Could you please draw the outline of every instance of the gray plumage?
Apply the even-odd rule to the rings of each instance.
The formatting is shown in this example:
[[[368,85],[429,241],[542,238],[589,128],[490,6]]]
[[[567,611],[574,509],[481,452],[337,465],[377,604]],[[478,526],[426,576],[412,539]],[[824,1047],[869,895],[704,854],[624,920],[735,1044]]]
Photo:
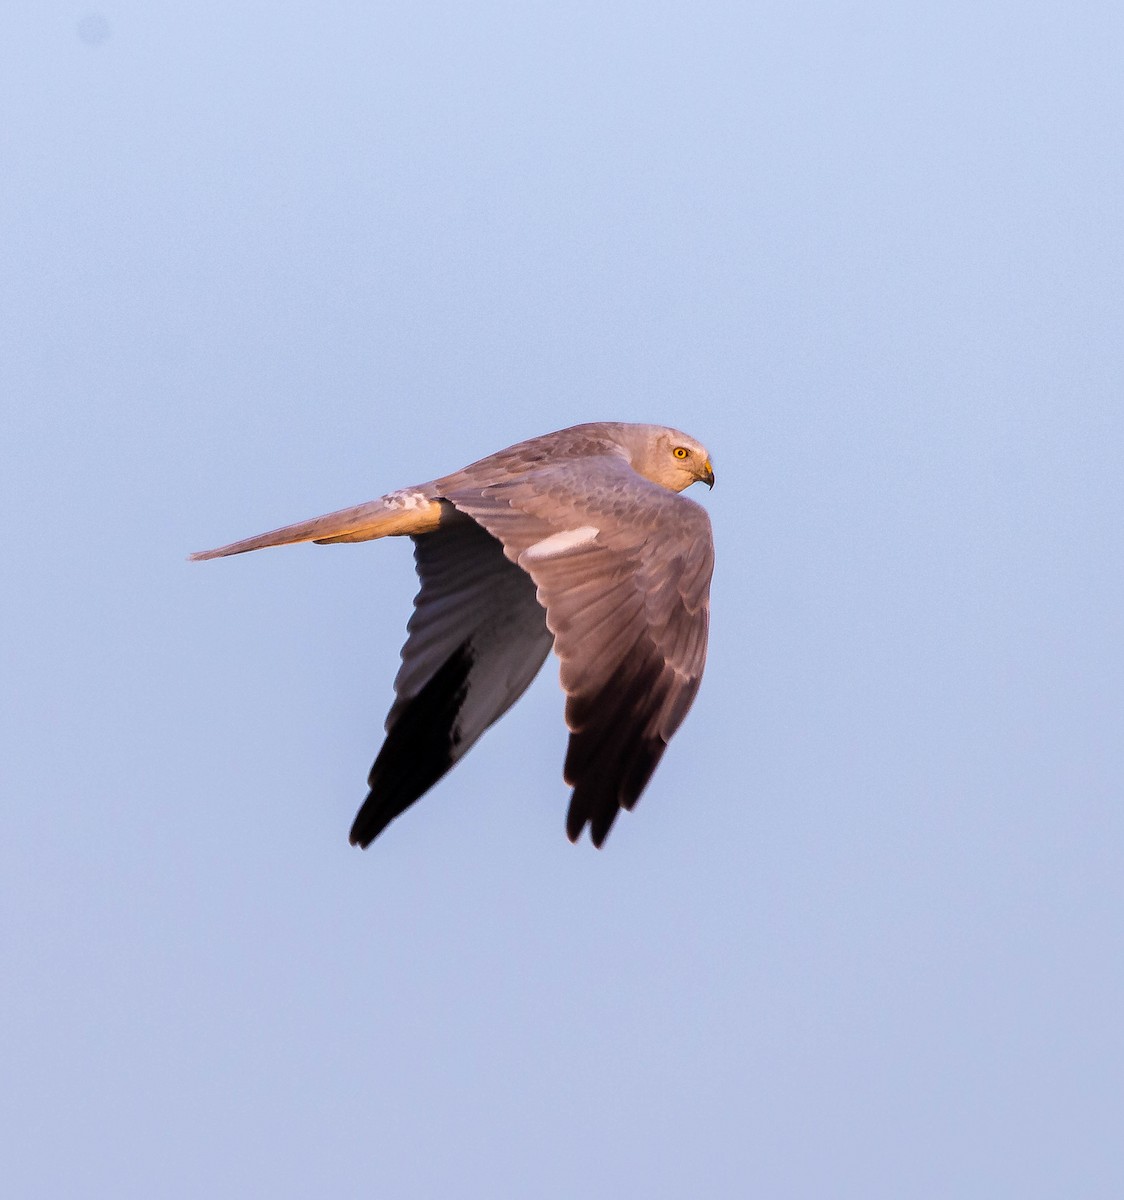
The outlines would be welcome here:
[[[391,493],[378,500],[194,556],[199,560],[301,541],[329,543],[411,535],[420,585],[386,724],[387,736],[369,776],[370,791],[352,826],[351,842],[365,846],[437,781],[526,690],[552,646],[559,658],[570,736],[563,777],[573,789],[565,828],[574,841],[588,823],[593,843],[600,847],[621,808],[632,809],[695,697],[705,662],[713,545],[706,510],[677,493],[697,480],[714,485],[709,456],[702,446],[682,432],[658,426],[594,422],[518,443],[439,480]]]

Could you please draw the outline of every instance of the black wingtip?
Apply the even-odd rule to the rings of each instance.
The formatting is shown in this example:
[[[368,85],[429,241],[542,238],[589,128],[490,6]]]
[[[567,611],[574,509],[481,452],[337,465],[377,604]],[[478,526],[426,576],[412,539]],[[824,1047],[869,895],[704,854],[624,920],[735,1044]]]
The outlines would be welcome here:
[[[372,823],[361,820],[373,797],[369,793],[355,819],[349,833],[349,844],[365,851],[386,825],[389,821],[377,828],[371,829],[364,827]]]
[[[598,814],[590,821],[590,840],[597,849],[601,849],[604,844],[615,821],[619,808],[614,807],[611,812]]]
[[[578,842],[584,829],[588,825],[591,844],[597,849],[601,849],[620,809],[615,807],[610,814],[602,813],[594,815],[589,812],[586,800],[574,797],[571,801],[567,814],[566,827],[567,838],[573,845]]]
[[[566,836],[571,844],[576,844],[580,837],[586,823],[585,817],[577,812],[572,800],[566,818]]]
[[[382,802],[371,791],[367,796],[357,813],[349,832],[349,844],[365,851],[375,839],[409,804],[404,804],[400,807]]]
[[[450,768],[455,760],[454,749],[459,739],[455,726],[466,694],[468,675],[474,661],[469,643],[461,645],[398,715],[372,767],[368,781],[370,790],[355,818],[349,834],[349,843],[365,849],[390,824],[436,783]]]

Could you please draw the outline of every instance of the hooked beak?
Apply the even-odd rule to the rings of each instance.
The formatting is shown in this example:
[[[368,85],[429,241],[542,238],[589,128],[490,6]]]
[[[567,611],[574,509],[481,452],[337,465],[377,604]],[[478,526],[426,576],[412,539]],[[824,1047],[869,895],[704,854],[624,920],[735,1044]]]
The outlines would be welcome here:
[[[709,489],[713,489],[715,481],[715,477],[713,469],[708,459],[704,465],[705,470],[704,474],[700,476],[700,481],[706,483]]]

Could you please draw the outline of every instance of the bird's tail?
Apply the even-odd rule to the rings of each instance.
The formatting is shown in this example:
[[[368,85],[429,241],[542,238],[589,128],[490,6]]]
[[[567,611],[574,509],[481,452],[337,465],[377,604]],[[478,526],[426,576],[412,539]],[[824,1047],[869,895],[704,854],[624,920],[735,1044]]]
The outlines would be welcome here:
[[[430,498],[421,493],[398,492],[380,499],[284,527],[217,548],[191,554],[188,561],[202,561],[246,552],[263,548],[311,541],[320,544],[361,541],[396,535],[410,535],[429,532],[455,516],[455,510],[444,500]]]

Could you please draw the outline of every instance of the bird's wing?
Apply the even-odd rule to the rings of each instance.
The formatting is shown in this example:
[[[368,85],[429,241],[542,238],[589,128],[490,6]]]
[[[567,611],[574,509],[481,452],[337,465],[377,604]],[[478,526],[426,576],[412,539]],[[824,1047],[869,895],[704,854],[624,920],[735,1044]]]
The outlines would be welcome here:
[[[447,504],[419,489],[405,489],[385,495],[379,499],[274,530],[210,550],[193,553],[189,561],[200,561],[233,555],[264,548],[312,541],[321,544],[364,541],[394,535],[415,535],[437,528],[455,515]]]
[[[506,558],[501,544],[479,525],[462,517],[414,540],[416,564],[421,583],[395,683],[396,698],[386,720],[386,738],[369,775],[370,792],[354,820],[350,842],[366,847],[387,825],[426,792],[526,690],[549,651],[552,640],[530,576]]]
[[[620,808],[633,807],[695,697],[705,662],[713,547],[709,520],[702,506],[639,477],[621,457],[605,456],[544,466],[508,480],[443,493],[445,498],[502,542],[506,555],[533,578],[560,661],[570,738],[563,776],[573,789],[567,820],[567,835],[575,841],[587,823],[595,846],[603,842]]]

